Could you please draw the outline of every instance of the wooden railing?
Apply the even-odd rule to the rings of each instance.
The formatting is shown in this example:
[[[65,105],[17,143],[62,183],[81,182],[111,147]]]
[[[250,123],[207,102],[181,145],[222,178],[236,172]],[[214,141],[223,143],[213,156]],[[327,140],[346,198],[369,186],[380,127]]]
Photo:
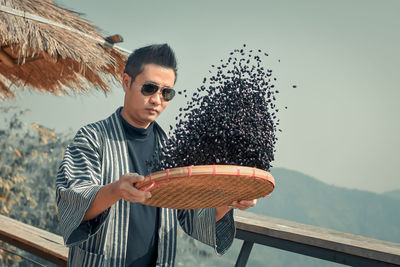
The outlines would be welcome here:
[[[245,266],[253,245],[255,243],[301,254],[346,265],[355,266],[400,266],[400,244],[388,242],[356,235],[335,231],[329,229],[287,221],[271,217],[262,216],[247,212],[236,212],[235,218],[237,231],[236,238],[244,240],[236,265],[238,267]]]
[[[260,244],[309,256],[330,261],[352,266],[400,266],[400,244],[388,242],[340,232],[327,229],[254,214],[249,212],[235,211],[235,217],[237,232],[235,237],[244,241],[236,265],[238,267],[245,266],[254,243]],[[52,233],[39,229],[4,216],[0,215],[0,240],[6,242],[60,266],[66,266],[68,253],[68,249],[64,245],[61,237]]]
[[[67,266],[68,249],[64,246],[62,237],[52,233],[29,225],[10,218],[2,215],[0,215],[0,240],[1,240],[26,251],[58,265],[63,266]]]

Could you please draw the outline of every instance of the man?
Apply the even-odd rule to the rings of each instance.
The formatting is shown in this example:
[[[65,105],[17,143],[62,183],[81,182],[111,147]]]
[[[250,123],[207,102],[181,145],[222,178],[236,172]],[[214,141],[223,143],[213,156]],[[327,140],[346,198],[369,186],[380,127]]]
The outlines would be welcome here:
[[[70,247],[68,262],[69,266],[173,266],[175,261],[177,230],[177,221],[188,235],[215,248],[217,254],[223,254],[230,246],[236,234],[231,207],[221,207],[214,209],[188,210],[175,210],[148,206],[140,204],[151,197],[151,193],[141,191],[135,188],[135,183],[141,181],[150,171],[146,162],[152,159],[155,152],[160,150],[166,135],[155,120],[168,105],[175,93],[173,87],[176,81],[177,67],[174,53],[167,44],[144,47],[136,50],[129,56],[123,76],[122,84],[125,94],[124,106],[106,119],[81,128],[66,151],[57,176],[57,202],[60,219],[60,226],[66,245]],[[233,207],[244,209],[255,205],[255,201],[232,202]]]

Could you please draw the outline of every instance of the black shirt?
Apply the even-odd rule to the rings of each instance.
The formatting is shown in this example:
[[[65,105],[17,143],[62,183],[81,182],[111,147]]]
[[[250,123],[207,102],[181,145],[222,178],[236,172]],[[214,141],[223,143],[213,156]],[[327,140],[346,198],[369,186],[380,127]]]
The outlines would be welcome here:
[[[159,212],[160,208],[145,205],[138,203],[130,203],[129,231],[128,236],[126,262],[126,266],[133,267],[140,266],[138,267],[152,266],[156,266],[158,244]],[[146,162],[153,160],[153,156],[156,148],[156,141],[154,128],[152,123],[145,129],[135,127],[131,125],[120,115],[127,140],[129,158],[132,171],[144,176],[148,175],[151,171]]]

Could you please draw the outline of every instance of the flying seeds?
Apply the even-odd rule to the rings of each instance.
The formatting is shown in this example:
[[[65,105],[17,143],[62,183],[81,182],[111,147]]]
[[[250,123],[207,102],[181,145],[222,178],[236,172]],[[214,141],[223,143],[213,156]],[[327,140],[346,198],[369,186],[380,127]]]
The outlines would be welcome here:
[[[256,167],[265,170],[269,170],[274,159],[277,126],[279,122],[276,114],[278,110],[275,104],[277,91],[271,81],[272,70],[261,66],[261,56],[269,56],[260,50],[256,50],[256,56],[249,58],[243,54],[254,52],[247,52],[242,48],[230,53],[230,57],[215,69],[215,65],[211,66],[218,72],[211,77],[203,79],[203,86],[199,87],[192,97],[185,109],[184,119],[177,122],[173,130],[169,133],[170,138],[163,149],[161,155],[157,155],[154,164],[154,171],[169,168],[196,165],[210,165],[217,164],[238,165]]]

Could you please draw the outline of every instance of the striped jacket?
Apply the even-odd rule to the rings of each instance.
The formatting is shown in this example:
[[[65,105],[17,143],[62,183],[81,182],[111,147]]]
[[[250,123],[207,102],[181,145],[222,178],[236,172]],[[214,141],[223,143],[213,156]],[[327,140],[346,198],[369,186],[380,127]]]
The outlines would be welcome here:
[[[125,257],[127,250],[128,227],[130,208],[130,202],[120,200],[93,220],[82,222],[83,217],[100,188],[104,185],[116,181],[124,174],[130,172],[128,152],[126,139],[118,113],[121,109],[120,107],[116,112],[106,119],[81,128],[65,151],[64,157],[59,169],[56,182],[56,199],[60,220],[60,227],[65,243],[69,248],[68,266],[125,266]],[[162,208],[160,224],[158,233],[159,237],[157,266],[174,266],[176,249],[177,227],[178,222],[186,233],[198,240],[213,247],[217,254],[223,254],[232,244],[235,234],[235,229],[232,211],[228,213],[219,221],[215,223],[216,209],[184,210],[177,210]],[[167,137],[161,128],[155,123],[155,129],[160,132],[157,136]],[[157,143],[160,144],[164,141],[158,138]]]

